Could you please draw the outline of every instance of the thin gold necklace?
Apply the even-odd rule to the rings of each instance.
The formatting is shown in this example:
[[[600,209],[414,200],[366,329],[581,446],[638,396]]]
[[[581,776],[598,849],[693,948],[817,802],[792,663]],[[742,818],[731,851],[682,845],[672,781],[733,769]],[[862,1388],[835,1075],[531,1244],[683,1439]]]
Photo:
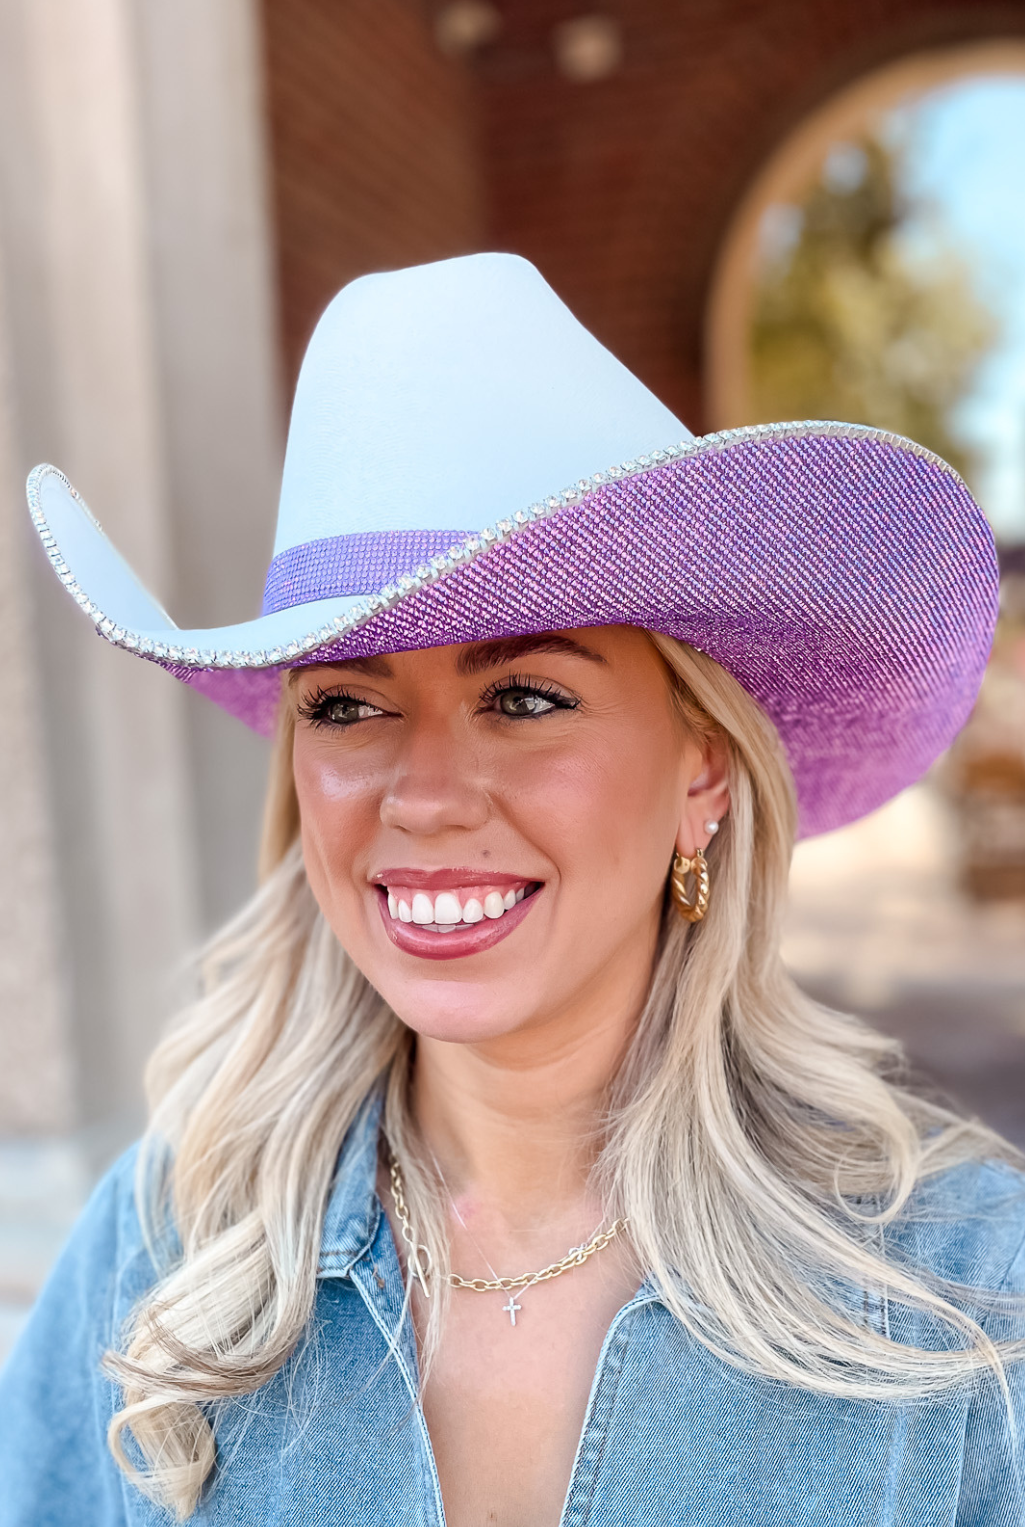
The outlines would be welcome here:
[[[487,1265],[494,1281],[500,1281],[500,1276],[467,1224],[455,1200],[436,1155],[431,1148],[432,1162],[444,1189],[452,1211],[483,1262]],[[516,1300],[514,1294],[510,1291],[508,1303],[502,1307],[504,1312],[509,1314],[511,1325],[514,1329],[517,1323],[516,1316],[523,1308]],[[521,1294],[533,1286],[533,1279],[520,1290]]]
[[[561,1259],[536,1272],[507,1277],[465,1279],[451,1271],[445,1275],[448,1287],[478,1292],[506,1292],[511,1296],[502,1311],[509,1314],[511,1325],[516,1326],[516,1314],[523,1308],[515,1302],[514,1293],[569,1272],[603,1249],[627,1227],[628,1220],[622,1217],[606,1230],[598,1229],[586,1244],[573,1248]],[[404,1185],[397,1160],[393,1157],[390,1163],[390,1179],[392,1195],[403,1238],[408,1248],[411,1269],[421,1286],[425,1297],[430,1297],[427,1282],[430,1272],[428,1249],[416,1241],[404,1195]]]

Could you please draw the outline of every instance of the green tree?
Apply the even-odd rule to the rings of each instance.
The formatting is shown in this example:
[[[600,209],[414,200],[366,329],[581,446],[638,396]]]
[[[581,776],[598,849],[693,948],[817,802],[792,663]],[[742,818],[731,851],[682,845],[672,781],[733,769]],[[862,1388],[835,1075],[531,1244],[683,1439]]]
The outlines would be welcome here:
[[[969,390],[977,368],[996,338],[996,321],[974,292],[968,268],[954,251],[924,257],[907,238],[907,229],[928,210],[910,204],[899,190],[900,166],[892,152],[874,138],[836,151],[800,209],[792,209],[797,232],[789,247],[766,256],[756,295],[751,334],[752,416],[766,420],[825,418],[870,424],[911,437],[941,455],[965,475],[972,476],[972,459],[951,431],[951,411]]]

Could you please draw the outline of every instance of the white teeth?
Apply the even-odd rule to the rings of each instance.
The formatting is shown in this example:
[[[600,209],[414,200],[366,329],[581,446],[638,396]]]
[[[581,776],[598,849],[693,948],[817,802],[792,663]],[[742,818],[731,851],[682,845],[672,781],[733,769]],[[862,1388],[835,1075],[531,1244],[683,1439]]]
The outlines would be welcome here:
[[[463,911],[458,898],[453,892],[442,892],[435,898],[433,921],[440,925],[456,925],[462,921]]]
[[[412,893],[411,904],[393,890],[386,888],[389,916],[405,923],[412,923],[439,931],[450,931],[463,924],[475,924],[486,918],[496,921],[525,897],[526,887],[504,892],[496,890],[488,892],[481,901],[480,896],[469,896],[463,906],[456,891],[443,891],[433,898],[425,892]]]

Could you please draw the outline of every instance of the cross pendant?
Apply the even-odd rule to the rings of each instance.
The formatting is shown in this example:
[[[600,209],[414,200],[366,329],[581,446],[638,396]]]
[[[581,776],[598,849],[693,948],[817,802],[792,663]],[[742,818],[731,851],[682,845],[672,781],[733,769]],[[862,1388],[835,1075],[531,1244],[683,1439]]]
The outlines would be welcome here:
[[[508,1303],[502,1307],[504,1312],[509,1313],[512,1328],[516,1326],[516,1314],[521,1310],[521,1306],[515,1302],[514,1294],[510,1291]]]

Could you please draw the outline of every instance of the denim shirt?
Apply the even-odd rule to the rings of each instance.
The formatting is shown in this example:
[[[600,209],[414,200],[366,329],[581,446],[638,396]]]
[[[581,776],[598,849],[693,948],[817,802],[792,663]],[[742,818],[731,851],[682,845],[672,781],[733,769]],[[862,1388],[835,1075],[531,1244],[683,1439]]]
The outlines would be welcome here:
[[[825,1397],[731,1368],[690,1337],[660,1301],[657,1288],[646,1284],[615,1316],[601,1350],[561,1520],[563,1527],[735,1527],[826,1527],[1022,1527],[1025,1499],[999,1386],[990,1379],[923,1402],[887,1403]],[[437,1473],[417,1390],[417,1357],[408,1320],[402,1323],[403,1282],[395,1245],[375,1187],[379,1114],[372,1106],[346,1140],[326,1214],[315,1307],[305,1340],[276,1376],[255,1394],[224,1404],[215,1418],[218,1464],[192,1521],[218,1527],[258,1524],[442,1527],[444,1517]],[[155,1278],[135,1216],[131,1152],[98,1185],[0,1379],[0,1527],[165,1527],[170,1519],[125,1480],[110,1458],[104,1436],[119,1396],[99,1366],[134,1304]],[[919,1188],[913,1211],[891,1235],[893,1253],[959,1282],[1016,1291],[1025,1288],[1025,1181],[1008,1167],[960,1167]],[[877,1303],[870,1317],[902,1340],[929,1340],[914,1314],[889,1312]],[[1025,1363],[1009,1369],[1017,1425],[1025,1436]],[[1024,1322],[1000,1314],[988,1317],[993,1335],[1021,1335]]]

